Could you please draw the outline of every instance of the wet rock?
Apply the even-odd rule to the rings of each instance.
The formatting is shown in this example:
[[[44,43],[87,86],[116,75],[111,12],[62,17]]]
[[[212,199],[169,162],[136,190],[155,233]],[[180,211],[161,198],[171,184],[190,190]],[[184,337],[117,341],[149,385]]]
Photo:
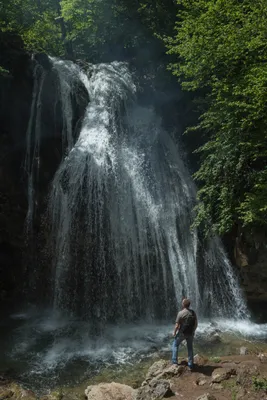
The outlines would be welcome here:
[[[248,353],[248,349],[247,348],[242,346],[240,349],[240,355],[247,355]]]
[[[195,400],[216,400],[216,397],[215,396],[208,393],[206,393],[202,395]]]
[[[255,304],[259,303],[263,304],[267,302],[267,275],[266,262],[267,258],[266,235],[266,230],[262,229],[252,233],[253,232],[239,228],[239,233],[235,239],[235,243],[232,254],[234,261],[238,268],[240,275],[240,282],[244,289],[247,299],[251,300]]]
[[[135,400],[157,400],[175,395],[171,389],[169,380],[164,379],[160,379],[154,378],[146,385],[138,389],[136,395]]]
[[[220,383],[225,380],[228,380],[231,376],[236,375],[236,369],[232,368],[218,368],[214,370],[212,374],[212,383]]]
[[[217,332],[216,332],[212,334],[208,337],[208,342],[211,344],[216,344],[221,342],[221,338],[219,333]]]
[[[135,400],[135,390],[129,386],[113,382],[111,383],[103,383],[96,385],[88,386],[85,391],[85,395],[88,400]]]
[[[34,55],[34,59],[40,64],[44,67],[43,68],[49,71],[52,69],[52,63],[47,55],[48,54],[42,53],[38,53]]]

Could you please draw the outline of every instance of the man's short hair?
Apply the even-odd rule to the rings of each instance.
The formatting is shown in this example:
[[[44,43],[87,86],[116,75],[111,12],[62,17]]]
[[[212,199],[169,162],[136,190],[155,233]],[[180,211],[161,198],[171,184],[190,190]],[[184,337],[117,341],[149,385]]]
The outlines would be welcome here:
[[[189,308],[191,303],[189,299],[186,298],[182,300],[184,301],[182,302],[184,307],[187,308]]]

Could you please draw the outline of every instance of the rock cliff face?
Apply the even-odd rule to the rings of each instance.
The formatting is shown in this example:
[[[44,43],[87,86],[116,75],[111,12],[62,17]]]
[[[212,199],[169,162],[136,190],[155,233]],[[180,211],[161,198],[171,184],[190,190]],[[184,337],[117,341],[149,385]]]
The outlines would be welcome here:
[[[29,286],[36,285],[36,280],[32,279],[33,273],[27,275],[27,271],[38,270],[39,279],[45,287],[42,271],[47,265],[40,258],[40,250],[44,242],[44,237],[40,236],[40,226],[43,221],[44,206],[49,184],[61,160],[64,147],[61,141],[62,121],[61,106],[58,94],[58,77],[52,66],[49,57],[44,54],[30,55],[24,48],[23,42],[18,36],[10,34],[1,34],[0,39],[0,90],[0,276],[0,300],[15,303],[17,296],[22,295],[26,288],[29,295]],[[41,99],[42,105],[42,133],[39,162],[43,165],[40,170],[39,183],[35,206],[37,211],[34,223],[34,238],[25,239],[25,218],[27,214],[28,203],[27,198],[27,183],[28,179],[25,165],[27,130],[30,116],[34,81],[33,75],[36,64],[40,64],[47,72]],[[84,95],[85,91],[81,91],[81,95],[73,100],[73,125],[74,129],[83,114],[89,99]],[[24,277],[29,276],[29,280]]]
[[[265,231],[260,233],[251,235],[243,233],[236,237],[234,245],[234,258],[237,266],[239,267],[242,283],[248,299],[254,301],[260,302],[261,301],[267,302],[267,239]]]
[[[225,238],[225,244],[232,262],[236,267],[239,274],[241,284],[244,290],[247,299],[253,311],[255,311],[258,317],[267,318],[266,302],[267,302],[267,233],[263,230],[259,232],[249,232],[239,227],[234,232]]]
[[[23,50],[23,44],[19,38],[15,36],[2,34],[0,38],[0,65],[9,72],[1,73],[0,78],[0,199],[0,273],[1,277],[0,290],[0,298],[8,300],[14,293],[17,282],[21,281],[22,265],[22,257],[24,246],[23,227],[27,204],[22,176],[22,171],[23,167],[22,163],[25,145],[25,135],[30,113],[32,86],[32,80],[31,57]]]

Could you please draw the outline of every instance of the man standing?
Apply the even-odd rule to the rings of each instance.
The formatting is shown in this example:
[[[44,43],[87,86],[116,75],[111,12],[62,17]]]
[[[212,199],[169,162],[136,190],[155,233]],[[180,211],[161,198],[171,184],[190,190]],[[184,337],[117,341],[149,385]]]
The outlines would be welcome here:
[[[182,341],[186,340],[187,344],[188,356],[188,366],[192,371],[193,365],[193,342],[195,331],[197,328],[198,323],[196,314],[193,310],[189,309],[190,305],[190,300],[185,298],[184,298],[182,302],[182,310],[178,313],[174,330],[174,340],[172,348],[172,364],[178,364],[178,352],[179,346],[182,342]]]

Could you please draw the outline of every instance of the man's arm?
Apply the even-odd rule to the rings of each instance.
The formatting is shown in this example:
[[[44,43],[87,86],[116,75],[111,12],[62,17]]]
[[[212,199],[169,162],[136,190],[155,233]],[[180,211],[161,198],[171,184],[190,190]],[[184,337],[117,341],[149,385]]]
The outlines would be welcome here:
[[[173,336],[176,336],[177,333],[180,328],[180,312],[178,312],[175,325],[174,330]]]

